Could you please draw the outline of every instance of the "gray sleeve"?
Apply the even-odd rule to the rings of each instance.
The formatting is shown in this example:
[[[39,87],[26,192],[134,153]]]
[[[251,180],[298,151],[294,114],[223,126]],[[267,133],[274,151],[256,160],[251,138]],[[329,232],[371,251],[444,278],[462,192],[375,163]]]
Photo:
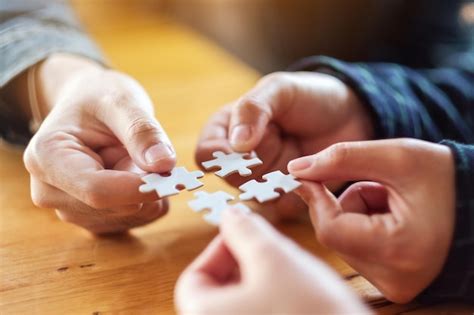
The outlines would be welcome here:
[[[65,52],[80,55],[103,63],[103,58],[99,50],[91,40],[83,31],[67,2],[62,0],[0,0],[0,89],[16,76],[31,66],[56,52]]]

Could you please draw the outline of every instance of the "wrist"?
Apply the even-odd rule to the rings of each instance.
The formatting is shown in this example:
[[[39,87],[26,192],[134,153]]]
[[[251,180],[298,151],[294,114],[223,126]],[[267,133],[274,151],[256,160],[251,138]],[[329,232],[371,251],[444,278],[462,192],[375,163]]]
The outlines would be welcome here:
[[[77,56],[64,54],[53,54],[42,62],[36,65],[33,74],[34,85],[29,88],[35,90],[37,105],[40,114],[43,120],[56,104],[66,87],[80,75],[87,72],[104,71],[103,66],[94,61]]]

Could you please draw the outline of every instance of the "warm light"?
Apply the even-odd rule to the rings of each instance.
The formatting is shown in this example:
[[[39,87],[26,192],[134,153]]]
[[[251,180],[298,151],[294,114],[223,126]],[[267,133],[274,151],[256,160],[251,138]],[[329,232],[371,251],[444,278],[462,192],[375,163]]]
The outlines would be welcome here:
[[[474,24],[474,3],[467,3],[461,8],[460,15],[464,23],[470,24]]]

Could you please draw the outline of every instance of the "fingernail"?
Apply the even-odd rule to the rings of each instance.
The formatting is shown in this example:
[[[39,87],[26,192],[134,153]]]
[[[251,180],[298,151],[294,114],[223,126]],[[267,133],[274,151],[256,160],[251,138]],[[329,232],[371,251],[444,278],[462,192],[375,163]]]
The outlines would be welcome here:
[[[251,129],[249,125],[241,124],[243,125],[238,125],[232,129],[230,140],[231,145],[237,145],[242,144],[250,140],[251,136]]]
[[[309,158],[300,158],[298,159],[292,160],[288,165],[288,169],[291,171],[298,171],[303,170],[309,168],[312,164],[312,160]]]
[[[146,163],[149,164],[154,164],[159,161],[165,159],[171,158],[174,156],[174,152],[169,145],[168,145],[164,143],[159,143],[154,145],[147,149],[144,155]]]

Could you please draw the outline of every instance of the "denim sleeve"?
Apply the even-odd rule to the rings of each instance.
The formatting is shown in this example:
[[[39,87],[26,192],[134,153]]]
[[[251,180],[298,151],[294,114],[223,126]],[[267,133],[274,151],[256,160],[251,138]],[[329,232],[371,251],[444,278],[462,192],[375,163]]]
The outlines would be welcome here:
[[[449,255],[441,272],[429,287],[419,295],[419,300],[429,302],[456,300],[474,302],[474,52],[456,55],[456,67],[416,70],[396,64],[378,63],[348,63],[328,57],[319,56],[307,58],[295,66],[292,70],[321,71],[336,76],[351,86],[373,115],[377,138],[411,137],[447,145],[454,154],[456,166],[456,219],[454,236]]]
[[[37,0],[0,0],[0,88],[4,86],[17,75],[36,63],[44,59],[49,55],[56,52],[66,52],[81,55],[98,61],[103,62],[101,53],[91,40],[81,29],[71,9],[65,1]]]

